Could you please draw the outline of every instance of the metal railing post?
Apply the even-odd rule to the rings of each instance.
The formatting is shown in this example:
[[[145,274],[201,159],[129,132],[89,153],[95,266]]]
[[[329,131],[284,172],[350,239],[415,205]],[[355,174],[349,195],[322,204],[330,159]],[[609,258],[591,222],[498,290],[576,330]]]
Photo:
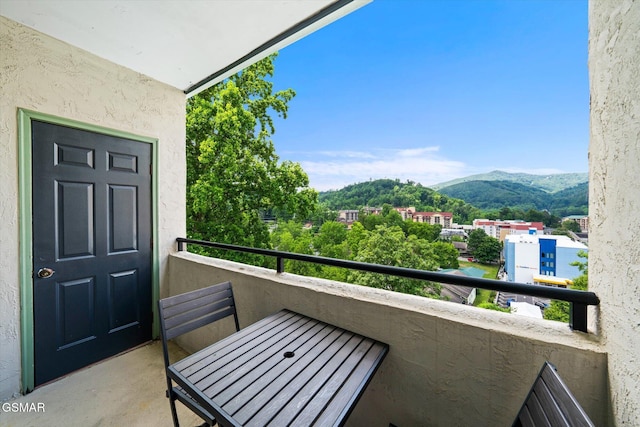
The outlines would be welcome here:
[[[580,331],[587,332],[587,305],[582,303],[572,302],[570,303],[569,324],[571,329]]]
[[[284,266],[284,258],[279,256],[277,258],[276,256],[277,269],[277,273],[282,273],[285,271]]]

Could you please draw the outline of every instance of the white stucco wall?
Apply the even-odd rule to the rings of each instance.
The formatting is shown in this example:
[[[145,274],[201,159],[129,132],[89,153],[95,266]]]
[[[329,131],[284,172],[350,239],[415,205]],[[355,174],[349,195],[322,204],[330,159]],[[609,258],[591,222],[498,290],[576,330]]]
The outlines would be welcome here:
[[[589,152],[590,169],[589,174],[590,189],[589,200],[589,287],[601,298],[600,321],[603,340],[609,355],[609,376],[613,416],[611,425],[626,426],[640,426],[640,227],[640,73],[640,0],[591,0],[589,8],[589,59],[591,102],[591,134]]]
[[[161,293],[163,289],[168,252],[175,246],[175,237],[185,235],[185,97],[182,92],[44,35],[0,16],[0,19],[0,174],[0,401],[20,391],[21,382],[18,256],[18,246],[29,242],[19,242],[18,229],[18,192],[17,111],[18,107],[158,139],[159,159],[159,233]]]
[[[288,308],[390,344],[389,353],[351,416],[347,426],[387,426],[391,422],[399,426],[496,426],[511,425],[543,362],[547,359],[556,365],[563,380],[567,383],[596,425],[606,425],[607,409],[606,357],[595,335],[571,332],[566,324],[536,319],[360,286],[294,275],[182,252],[170,256],[169,290],[173,295],[227,280],[232,281],[241,328],[283,308]],[[216,326],[203,334],[193,332],[179,343],[188,350],[194,351],[233,331],[233,320]]]

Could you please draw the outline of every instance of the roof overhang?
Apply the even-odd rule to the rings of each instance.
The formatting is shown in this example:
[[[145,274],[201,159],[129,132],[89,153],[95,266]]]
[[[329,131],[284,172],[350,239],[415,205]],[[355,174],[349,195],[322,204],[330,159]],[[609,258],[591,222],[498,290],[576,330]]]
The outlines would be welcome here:
[[[190,97],[266,56],[315,31],[370,2],[371,0],[170,0],[141,1],[121,0],[88,1],[84,0],[11,0],[1,2],[0,14],[15,21],[120,65],[182,90]]]

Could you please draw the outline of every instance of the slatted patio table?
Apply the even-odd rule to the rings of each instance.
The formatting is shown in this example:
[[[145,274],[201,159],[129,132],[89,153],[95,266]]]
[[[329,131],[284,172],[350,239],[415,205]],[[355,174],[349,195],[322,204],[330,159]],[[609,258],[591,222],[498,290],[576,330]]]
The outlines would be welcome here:
[[[215,415],[220,426],[342,426],[388,352],[388,345],[289,310],[282,310],[251,325],[228,337],[171,365],[168,370],[169,376],[205,408]]]

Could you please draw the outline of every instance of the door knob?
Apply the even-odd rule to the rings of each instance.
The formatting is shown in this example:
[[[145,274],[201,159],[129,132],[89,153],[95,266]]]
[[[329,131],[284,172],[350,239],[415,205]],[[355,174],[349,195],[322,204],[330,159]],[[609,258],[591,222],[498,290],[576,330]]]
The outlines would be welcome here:
[[[53,269],[49,268],[42,268],[38,270],[37,277],[40,278],[48,278],[52,276],[55,272]]]

